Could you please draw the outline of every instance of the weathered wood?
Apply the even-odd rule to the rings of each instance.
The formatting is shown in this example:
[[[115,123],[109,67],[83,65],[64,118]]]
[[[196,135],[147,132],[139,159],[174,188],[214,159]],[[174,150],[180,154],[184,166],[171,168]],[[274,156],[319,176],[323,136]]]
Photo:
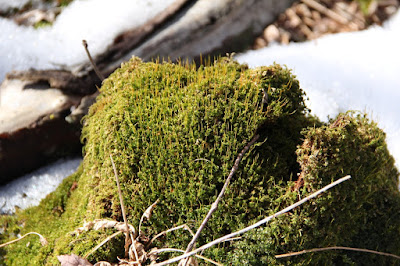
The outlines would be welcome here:
[[[256,36],[260,35],[265,27],[270,23],[272,23],[276,17],[295,1],[289,0],[231,0],[215,1],[199,0],[192,7],[184,12],[168,27],[162,30],[146,42],[139,47],[135,49],[123,59],[125,60],[132,54],[136,55],[146,60],[157,57],[161,57],[174,59],[178,58],[195,59],[200,55],[206,56],[211,55],[216,55],[234,52],[239,52],[249,48]]]
[[[14,71],[6,75],[6,80],[16,80],[25,81],[30,84],[40,84],[47,83],[49,88],[58,89],[62,91],[67,94],[87,95],[96,91],[95,85],[100,85],[100,81],[93,71],[88,72],[87,74],[82,76],[78,76],[69,71],[63,70],[39,70],[31,69],[26,71]]]
[[[15,176],[23,174],[36,168],[40,165],[44,164],[54,157],[71,152],[78,152],[82,149],[79,142],[80,136],[80,127],[79,122],[73,125],[66,122],[64,118],[70,113],[71,106],[77,105],[81,97],[66,95],[56,89],[49,89],[47,84],[32,84],[26,81],[6,79],[0,88],[0,185],[4,184]]]
[[[275,19],[277,15],[284,11],[295,0],[222,0],[218,1],[200,0],[177,0],[165,10],[139,27],[128,30],[117,36],[112,44],[101,54],[93,58],[102,75],[106,77],[123,63],[135,55],[147,60],[154,58],[160,58],[197,60],[201,55],[209,56],[242,51],[251,45],[255,37],[261,34],[264,28]],[[6,86],[19,83],[21,93],[27,85],[32,89],[39,87],[44,96],[48,90],[58,89],[68,98],[63,105],[44,114],[37,110],[31,110],[29,114],[21,115],[17,118],[3,115],[3,120],[0,124],[0,169],[7,169],[0,171],[0,181],[22,173],[21,169],[29,170],[40,164],[59,150],[69,146],[73,147],[79,144],[79,122],[95,98],[96,86],[101,86],[101,81],[94,72],[88,59],[86,63],[76,66],[62,69],[38,70],[32,70],[9,73],[6,80],[0,88],[0,97]],[[29,101],[19,100],[17,96],[14,100],[19,111],[29,108]],[[52,101],[42,103],[51,109]],[[0,114],[6,111],[0,103]],[[28,156],[38,158],[32,161]],[[28,167],[20,167],[24,163]],[[91,95],[83,98],[84,95]]]

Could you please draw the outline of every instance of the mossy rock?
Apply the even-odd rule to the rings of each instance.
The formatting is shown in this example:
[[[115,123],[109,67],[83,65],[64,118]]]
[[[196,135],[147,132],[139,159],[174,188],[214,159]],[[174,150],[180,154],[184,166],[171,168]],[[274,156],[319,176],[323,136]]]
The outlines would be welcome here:
[[[295,78],[287,68],[276,65],[251,69],[225,57],[199,67],[187,63],[155,62],[145,63],[134,57],[104,81],[100,95],[85,119],[82,137],[85,143],[83,163],[78,171],[66,180],[38,206],[18,213],[15,218],[1,217],[10,224],[4,238],[20,230],[20,234],[34,230],[48,237],[49,245],[44,248],[32,240],[27,248],[28,240],[8,246],[4,262],[9,265],[25,265],[28,261],[40,265],[57,263],[56,255],[73,253],[83,256],[105,238],[113,233],[112,229],[84,232],[78,236],[67,234],[87,221],[102,218],[123,221],[110,155],[114,160],[120,180],[129,223],[137,227],[142,214],[155,200],[160,199],[151,219],[143,224],[143,233],[149,237],[169,228],[185,223],[194,230],[198,227],[223,185],[239,152],[256,133],[261,137],[244,157],[218,209],[213,215],[199,240],[201,244],[241,228],[294,202],[299,198],[346,174],[351,174],[353,179],[304,206],[260,229],[244,236],[243,240],[225,243],[206,251],[205,255],[228,264],[258,264],[266,262],[279,263],[274,258],[274,254],[329,245],[362,245],[398,254],[400,246],[389,241],[399,230],[399,194],[397,190],[397,171],[387,150],[382,131],[366,119],[348,114],[342,116],[334,123],[324,126],[309,114],[304,102],[304,94]],[[103,260],[114,261],[123,255],[123,237],[107,244],[88,257],[91,262]],[[292,262],[314,261],[324,263],[332,261],[358,261],[364,258],[340,253],[324,253],[295,258]],[[153,243],[158,247],[185,248],[192,237],[186,231],[176,231]],[[301,171],[299,183],[294,181]],[[341,222],[332,224],[333,219]]]

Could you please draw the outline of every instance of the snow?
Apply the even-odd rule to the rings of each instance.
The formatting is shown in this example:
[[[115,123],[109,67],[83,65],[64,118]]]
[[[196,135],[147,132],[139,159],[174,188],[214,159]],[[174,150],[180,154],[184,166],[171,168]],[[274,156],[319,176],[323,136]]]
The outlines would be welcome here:
[[[307,103],[313,114],[317,115],[321,120],[327,121],[329,117],[334,118],[338,113],[350,110],[358,110],[366,113],[387,133],[387,141],[389,150],[396,160],[396,167],[400,167],[400,60],[399,46],[400,40],[400,13],[398,13],[382,27],[373,27],[364,31],[331,35],[312,41],[301,43],[295,43],[284,46],[277,45],[254,51],[249,51],[236,57],[239,62],[247,63],[252,67],[271,64],[275,62],[286,65],[293,70],[309,99]]]
[[[81,158],[74,158],[70,159],[62,159],[47,166],[41,168],[35,171],[9,183],[4,186],[0,187],[0,213],[9,213],[14,212],[15,205],[23,209],[32,206],[38,205],[41,199],[51,192],[54,191],[64,178],[75,172],[81,162]]]
[[[384,27],[374,27],[361,32],[336,34],[305,43],[282,46],[276,45],[255,51],[249,51],[237,56],[238,60],[251,66],[269,65],[275,62],[287,65],[298,78],[309,99],[307,103],[313,113],[325,121],[330,117],[335,117],[338,113],[351,109],[367,112],[386,131],[389,149],[394,156],[399,168],[400,164],[400,110],[398,102],[400,98],[400,55],[398,48],[400,41],[400,16],[398,12]],[[12,70],[23,70],[33,67],[37,69],[60,67],[72,67],[87,58],[82,47],[82,39],[87,39],[92,56],[101,53],[111,43],[117,34],[130,27],[137,26],[158,13],[175,0],[158,1],[154,0],[116,0],[112,2],[105,0],[74,0],[57,18],[53,26],[36,30],[31,27],[18,26],[13,22],[0,17],[0,83],[4,78],[5,74]],[[13,211],[14,204],[23,208],[37,204],[46,194],[55,189],[64,177],[72,173],[78,166],[80,158],[64,160],[48,166],[0,188],[0,212]],[[0,8],[7,3],[12,1],[0,0]],[[14,1],[23,3],[22,0]]]
[[[42,69],[59,67],[71,68],[87,59],[82,43],[83,39],[87,40],[92,57],[102,52],[110,45],[118,34],[130,28],[139,26],[163,10],[176,0],[115,0],[111,2],[107,0],[75,0],[63,10],[54,23],[52,27],[48,27],[36,29],[32,27],[19,26],[8,19],[0,18],[0,83],[4,78],[6,73],[12,70],[25,70],[31,68]],[[6,3],[10,0],[0,0],[0,8]]]
[[[0,0],[0,10],[6,10],[4,11],[14,8],[20,9],[21,8],[29,2],[29,0]]]

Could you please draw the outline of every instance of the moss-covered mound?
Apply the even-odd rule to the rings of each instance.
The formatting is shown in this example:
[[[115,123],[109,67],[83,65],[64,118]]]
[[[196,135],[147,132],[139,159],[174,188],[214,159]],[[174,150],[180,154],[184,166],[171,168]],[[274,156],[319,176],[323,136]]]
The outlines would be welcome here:
[[[361,114],[349,112],[340,115],[328,125],[317,128],[312,127],[304,130],[304,142],[297,149],[298,160],[302,170],[297,181],[294,185],[294,189],[299,191],[299,199],[349,173],[352,179],[328,191],[311,203],[303,205],[288,216],[274,220],[265,228],[256,230],[244,236],[244,240],[235,243],[236,249],[228,255],[236,263],[245,265],[251,264],[280,262],[291,265],[341,265],[345,264],[366,265],[398,265],[396,259],[371,254],[348,251],[327,251],[276,260],[266,250],[275,254],[279,254],[316,248],[341,246],[362,248],[400,255],[400,241],[397,241],[400,231],[400,195],[398,189],[398,172],[394,165],[394,160],[388,152],[383,131]]]
[[[275,262],[274,254],[308,248],[336,245],[363,247],[400,254],[399,245],[390,241],[399,233],[400,198],[397,189],[397,172],[387,151],[383,132],[365,118],[348,114],[340,116],[333,124],[323,126],[309,115],[304,103],[304,94],[294,76],[286,69],[278,65],[251,69],[228,58],[222,58],[211,64],[197,68],[192,64],[149,63],[133,58],[104,81],[100,95],[86,118],[82,136],[85,143],[85,156],[81,168],[38,206],[19,213],[16,217],[2,217],[8,225],[4,238],[17,232],[37,231],[48,237],[49,245],[45,247],[31,241],[27,247],[28,240],[11,246],[6,251],[5,262],[10,265],[25,265],[28,261],[37,264],[57,264],[55,255],[74,253],[83,256],[113,231],[109,229],[85,232],[78,235],[67,234],[86,222],[100,217],[123,221],[110,156],[115,162],[121,184],[129,222],[137,229],[141,215],[155,200],[160,199],[152,218],[142,226],[144,234],[150,237],[166,229],[185,223],[196,230],[218,194],[238,154],[255,134],[260,134],[259,140],[244,157],[219,207],[203,232],[199,242],[204,243],[247,225],[288,205],[334,180],[348,174],[353,176],[352,180],[310,203],[235,242],[226,243],[206,251],[205,255],[228,264],[255,264]],[[291,263],[360,261],[368,257],[338,252],[308,255],[291,259]],[[117,256],[123,256],[123,235],[105,245],[89,257],[92,262],[102,260],[115,261]],[[159,247],[185,248],[191,237],[187,231],[176,231],[154,242]]]

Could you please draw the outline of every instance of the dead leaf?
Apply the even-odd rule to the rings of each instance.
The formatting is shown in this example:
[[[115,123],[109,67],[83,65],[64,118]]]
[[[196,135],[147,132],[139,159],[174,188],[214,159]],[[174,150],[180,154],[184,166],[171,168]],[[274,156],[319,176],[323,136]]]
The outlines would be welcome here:
[[[157,199],[153,204],[149,206],[143,214],[144,217],[148,220],[150,220],[151,216],[153,211],[156,206],[156,205],[159,201],[159,199]]]
[[[58,259],[61,264],[61,266],[93,266],[90,262],[83,258],[74,254],[70,254],[72,255],[63,255],[57,256]]]
[[[70,233],[73,235],[78,235],[82,233],[83,231],[96,230],[111,228],[113,228],[119,231],[126,232],[126,227],[125,223],[112,220],[100,219],[96,219],[96,220],[84,223],[85,224],[81,227],[77,228],[74,232]],[[130,232],[135,232],[135,230],[133,226],[129,224],[128,225]]]

